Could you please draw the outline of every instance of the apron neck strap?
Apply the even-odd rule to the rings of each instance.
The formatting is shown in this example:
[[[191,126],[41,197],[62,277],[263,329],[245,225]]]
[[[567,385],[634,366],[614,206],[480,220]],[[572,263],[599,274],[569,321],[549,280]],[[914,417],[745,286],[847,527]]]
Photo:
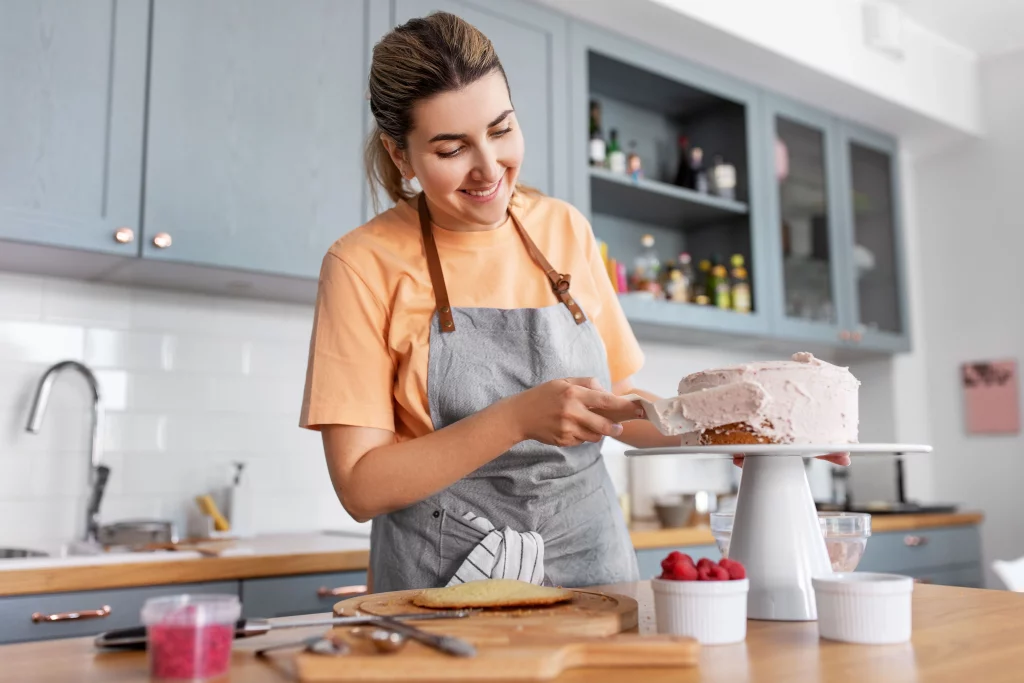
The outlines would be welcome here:
[[[420,193],[417,199],[420,224],[423,237],[428,267],[435,295],[435,299],[442,332],[451,332],[455,330],[455,326],[438,253],[432,230],[430,214],[424,194]],[[527,232],[513,211],[509,210],[509,215],[527,250],[533,260],[545,273],[551,283],[553,292],[563,305],[568,309],[576,324],[581,324],[586,321],[586,317],[570,293],[571,274],[559,274],[541,252]]]

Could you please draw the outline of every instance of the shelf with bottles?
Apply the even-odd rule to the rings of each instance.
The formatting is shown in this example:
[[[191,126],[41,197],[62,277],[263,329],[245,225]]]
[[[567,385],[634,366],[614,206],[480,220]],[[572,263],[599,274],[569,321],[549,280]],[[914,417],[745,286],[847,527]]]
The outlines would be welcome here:
[[[620,296],[707,308],[739,314],[750,314],[753,309],[752,286],[744,255],[737,253],[728,258],[728,266],[717,253],[695,261],[690,252],[683,252],[675,259],[665,260],[655,247],[654,237],[648,233],[642,237],[642,249],[630,265],[618,260],[609,251],[607,243],[600,242],[602,258],[614,289]]]
[[[591,212],[618,216],[642,223],[688,229],[721,222],[748,222],[747,110],[744,104],[637,67],[591,50],[588,54],[589,100],[589,131],[588,154]]]

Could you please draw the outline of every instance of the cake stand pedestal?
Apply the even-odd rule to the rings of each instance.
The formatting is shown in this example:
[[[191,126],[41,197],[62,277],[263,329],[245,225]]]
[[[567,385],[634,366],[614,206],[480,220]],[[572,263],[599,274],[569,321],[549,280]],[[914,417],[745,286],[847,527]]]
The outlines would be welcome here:
[[[801,455],[780,456],[749,456],[745,458],[729,547],[729,558],[740,562],[746,567],[750,585],[748,597],[748,619],[805,621],[818,619],[811,578],[832,574],[831,565]]]
[[[729,557],[742,563],[746,569],[750,585],[748,596],[748,619],[792,621],[817,620],[812,578],[832,574],[832,569],[813,498],[803,464],[803,458],[848,451],[852,455],[886,455],[930,452],[932,447],[922,445],[880,444],[764,445],[693,446],[632,450],[625,452],[628,457],[655,455],[729,456],[746,455],[740,484],[729,547]]]

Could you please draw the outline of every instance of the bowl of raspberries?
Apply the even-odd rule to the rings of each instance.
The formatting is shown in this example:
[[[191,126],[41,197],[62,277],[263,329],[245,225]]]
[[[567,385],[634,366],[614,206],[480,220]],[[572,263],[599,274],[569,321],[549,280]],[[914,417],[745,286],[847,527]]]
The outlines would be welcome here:
[[[691,556],[674,550],[661,562],[662,574],[652,580],[657,628],[659,633],[693,637],[703,644],[711,645],[743,642],[746,634],[747,596],[749,585],[743,565],[738,562],[724,558],[717,563],[705,557],[695,563]]]

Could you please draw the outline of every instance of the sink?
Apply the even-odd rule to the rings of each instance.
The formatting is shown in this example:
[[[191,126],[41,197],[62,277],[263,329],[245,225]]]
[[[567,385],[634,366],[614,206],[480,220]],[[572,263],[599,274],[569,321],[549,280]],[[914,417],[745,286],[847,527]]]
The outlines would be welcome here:
[[[48,553],[31,549],[19,548],[12,548],[0,547],[0,559],[31,558],[49,557]]]

